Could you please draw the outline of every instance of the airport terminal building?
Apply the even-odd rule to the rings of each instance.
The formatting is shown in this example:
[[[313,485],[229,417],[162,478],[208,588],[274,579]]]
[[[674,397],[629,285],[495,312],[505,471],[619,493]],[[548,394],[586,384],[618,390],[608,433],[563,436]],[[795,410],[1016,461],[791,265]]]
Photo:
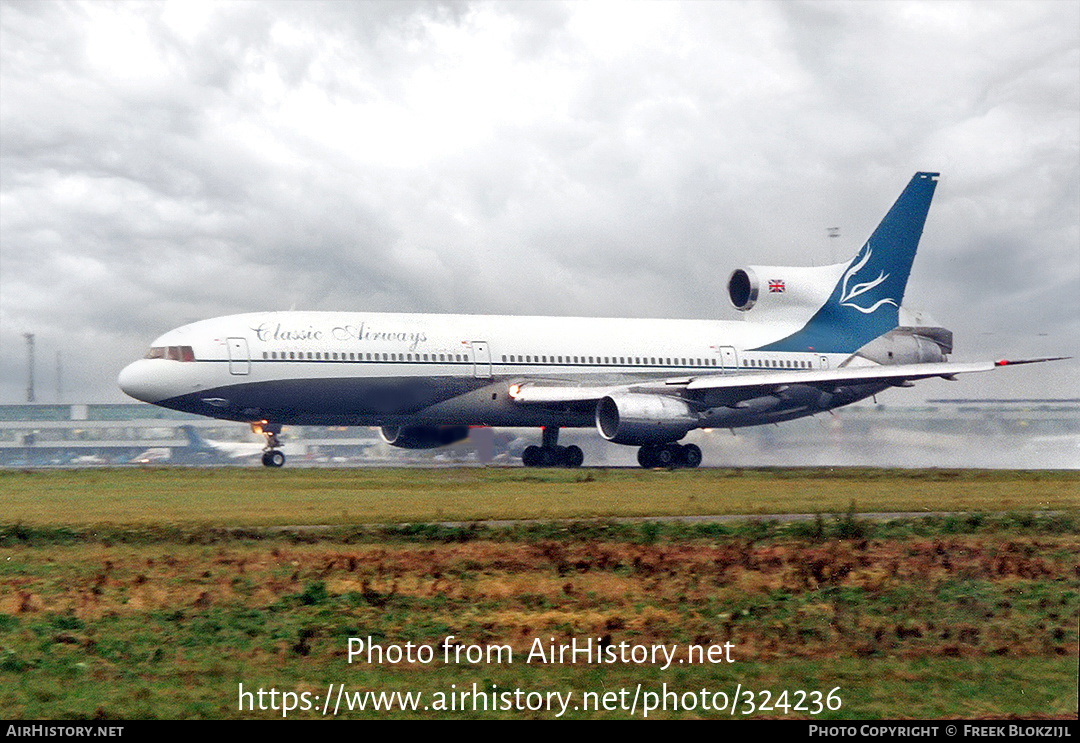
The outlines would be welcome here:
[[[687,436],[705,451],[704,466],[854,466],[965,467],[1021,469],[1080,469],[1080,398],[1067,399],[931,400],[919,407],[857,405],[807,419],[749,429],[696,431]],[[146,404],[0,404],[0,467],[47,467],[180,465],[189,466],[258,466],[264,439],[243,425],[181,413]],[[289,466],[366,466],[427,463],[466,464],[480,461],[475,447],[466,443],[448,450],[408,451],[386,446],[373,428],[307,426],[285,428],[281,439],[290,449]],[[632,453],[602,441],[593,429],[564,430],[564,436],[589,452],[590,460],[602,466],[633,466]],[[521,448],[539,437],[539,430],[517,429],[497,439],[494,464],[519,464]]]

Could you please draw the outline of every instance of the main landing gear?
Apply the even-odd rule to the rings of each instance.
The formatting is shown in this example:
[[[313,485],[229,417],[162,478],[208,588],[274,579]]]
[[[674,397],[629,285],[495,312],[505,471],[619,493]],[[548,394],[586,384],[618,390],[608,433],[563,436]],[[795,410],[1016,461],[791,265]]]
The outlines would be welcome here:
[[[281,430],[281,425],[264,422],[251,423],[252,432],[263,434],[266,438],[267,444],[262,456],[262,465],[268,467],[279,468],[285,464],[285,455],[280,449],[281,445],[277,437]]]
[[[579,446],[573,445],[566,447],[557,445],[559,427],[542,427],[542,446],[531,445],[525,448],[522,457],[523,465],[527,467],[564,467],[573,468],[580,467],[583,462],[583,453]]]
[[[695,468],[699,466],[702,460],[702,453],[699,447],[693,444],[682,445],[673,442],[668,444],[643,446],[639,449],[637,459],[641,467],[648,469],[661,467],[672,468]]]

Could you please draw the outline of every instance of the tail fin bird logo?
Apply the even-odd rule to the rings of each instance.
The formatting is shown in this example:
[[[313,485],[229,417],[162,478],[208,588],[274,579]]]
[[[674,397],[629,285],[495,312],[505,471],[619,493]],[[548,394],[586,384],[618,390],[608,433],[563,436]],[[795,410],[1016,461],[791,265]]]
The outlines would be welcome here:
[[[840,302],[842,306],[850,307],[865,314],[871,314],[886,304],[898,307],[896,301],[890,298],[881,299],[869,307],[860,306],[851,300],[877,287],[890,276],[882,271],[877,278],[867,282],[859,283],[849,287],[849,282],[869,261],[874,251],[868,246],[864,256],[849,268],[844,275]]]

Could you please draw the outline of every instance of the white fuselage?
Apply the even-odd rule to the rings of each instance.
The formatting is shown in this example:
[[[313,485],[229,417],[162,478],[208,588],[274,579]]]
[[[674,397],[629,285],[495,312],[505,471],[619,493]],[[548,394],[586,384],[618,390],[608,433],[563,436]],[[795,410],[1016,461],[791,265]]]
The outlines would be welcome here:
[[[529,380],[571,384],[622,384],[690,376],[786,369],[818,369],[839,366],[849,355],[752,351],[791,332],[792,325],[724,321],[311,312],[273,312],[229,316],[190,324],[164,334],[152,343],[157,357],[136,361],[121,372],[120,385],[129,394],[144,401],[219,418],[246,421],[270,420],[286,424],[377,425],[434,424],[522,426],[538,425],[593,426],[593,411],[569,407],[565,410],[527,408],[514,404],[507,393],[511,385]],[[168,350],[190,347],[189,355]]]

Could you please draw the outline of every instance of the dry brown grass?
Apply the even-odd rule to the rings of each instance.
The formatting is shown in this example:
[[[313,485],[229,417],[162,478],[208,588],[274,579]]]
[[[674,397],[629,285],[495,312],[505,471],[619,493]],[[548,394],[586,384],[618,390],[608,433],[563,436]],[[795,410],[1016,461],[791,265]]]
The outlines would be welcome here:
[[[393,603],[437,602],[446,624],[481,633],[485,639],[517,645],[545,632],[563,636],[627,635],[644,642],[737,641],[743,658],[766,657],[782,651],[821,657],[887,651],[918,655],[986,653],[1043,653],[1048,639],[1011,626],[1007,594],[1034,581],[1063,580],[1077,586],[1080,542],[1076,537],[1003,538],[958,536],[904,541],[863,540],[813,544],[795,542],[756,544],[743,540],[732,543],[513,543],[478,541],[461,544],[356,546],[314,545],[143,548],[54,548],[41,558],[48,563],[71,561],[70,549],[81,551],[74,573],[59,580],[51,576],[7,575],[0,593],[0,613],[22,616],[38,613],[70,614],[82,620],[165,611],[202,612],[214,607],[241,606],[263,610],[320,582],[329,596],[359,596],[352,610],[359,616]],[[943,616],[939,599],[928,599],[946,585],[974,581],[1001,595],[994,601],[956,599]],[[1060,636],[1056,652],[1076,653],[1076,632]],[[1052,611],[1063,622],[1075,609],[1075,595],[1069,604]],[[860,605],[842,593],[856,591]]]

